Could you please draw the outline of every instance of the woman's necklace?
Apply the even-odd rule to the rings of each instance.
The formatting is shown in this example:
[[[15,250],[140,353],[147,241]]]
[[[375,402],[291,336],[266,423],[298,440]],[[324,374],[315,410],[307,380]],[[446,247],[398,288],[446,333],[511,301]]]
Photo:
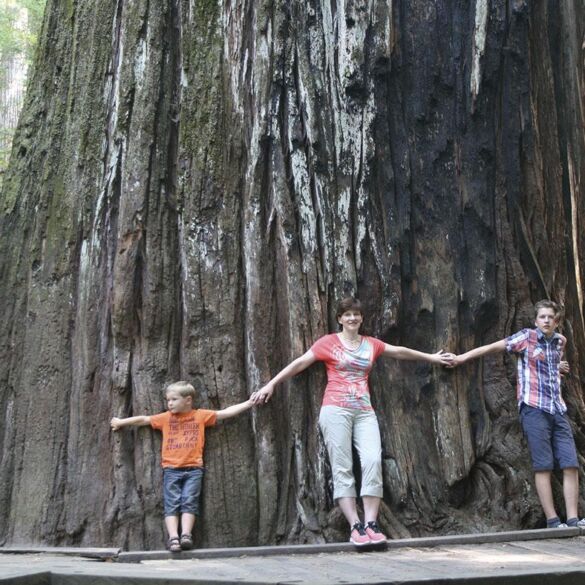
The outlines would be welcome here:
[[[356,338],[349,339],[342,334],[344,333],[340,333],[339,335],[343,344],[344,345],[350,349],[357,349],[361,343],[361,336],[358,335]]]

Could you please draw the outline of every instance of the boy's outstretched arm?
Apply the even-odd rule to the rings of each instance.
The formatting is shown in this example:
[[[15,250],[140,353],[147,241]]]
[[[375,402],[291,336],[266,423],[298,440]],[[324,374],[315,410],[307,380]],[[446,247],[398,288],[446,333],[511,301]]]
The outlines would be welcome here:
[[[254,405],[251,399],[246,401],[226,408],[215,412],[217,420],[221,420],[229,418],[236,416],[249,409]]]
[[[146,426],[150,424],[150,416],[133,416],[135,417],[121,418],[113,417],[110,422],[112,430],[115,431],[127,426]]]
[[[479,358],[492,353],[504,352],[506,349],[506,340],[502,339],[493,343],[475,348],[463,354],[458,355],[453,358],[451,368],[462,364],[468,361]]]

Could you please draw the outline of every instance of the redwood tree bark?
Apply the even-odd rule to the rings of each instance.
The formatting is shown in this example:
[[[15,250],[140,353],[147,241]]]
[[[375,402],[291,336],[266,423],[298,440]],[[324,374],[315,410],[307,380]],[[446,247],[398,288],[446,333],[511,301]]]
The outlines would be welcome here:
[[[585,209],[580,190],[585,169],[583,49],[585,10],[579,1],[480,0],[461,2],[334,0],[207,0],[62,2],[49,0],[37,59],[0,202],[0,412],[0,542],[160,547],[163,540],[158,437],[147,428],[113,436],[107,423],[112,416],[162,411],[164,385],[181,378],[192,381],[200,393],[199,406],[217,409],[241,401],[335,325],[334,308],[341,295],[357,294],[366,305],[366,331],[388,342],[432,352],[442,347],[460,353],[532,324],[531,303],[545,296],[564,303],[572,373],[564,382],[581,460],[585,454],[585,406],[581,382],[585,340],[583,279]],[[424,365],[379,360],[370,381],[383,435],[385,493],[381,525],[394,537],[538,526],[541,520],[527,453],[516,417],[513,361],[500,354],[451,372]],[[346,539],[346,527],[331,498],[330,473],[316,422],[325,382],[323,367],[317,366],[281,387],[270,404],[208,431],[203,514],[196,529],[199,546],[242,545]]]

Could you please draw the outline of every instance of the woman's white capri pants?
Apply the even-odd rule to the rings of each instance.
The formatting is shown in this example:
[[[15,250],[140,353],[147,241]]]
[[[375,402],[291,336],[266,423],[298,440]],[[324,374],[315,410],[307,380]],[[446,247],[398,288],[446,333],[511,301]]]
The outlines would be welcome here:
[[[344,408],[328,405],[321,408],[319,419],[319,423],[328,452],[332,472],[334,488],[334,499],[345,497],[356,497],[355,479],[353,472],[352,443],[356,448],[360,461],[362,475],[360,496],[383,497],[381,440],[377,418],[374,411]]]

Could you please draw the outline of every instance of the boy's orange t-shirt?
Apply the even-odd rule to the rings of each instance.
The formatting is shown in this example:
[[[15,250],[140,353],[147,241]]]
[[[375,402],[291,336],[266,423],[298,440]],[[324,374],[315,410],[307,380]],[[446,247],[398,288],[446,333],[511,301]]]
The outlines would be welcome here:
[[[217,417],[215,411],[200,409],[194,409],[188,412],[174,414],[169,411],[149,417],[151,427],[162,431],[162,467],[182,468],[187,467],[203,467],[203,451],[205,439],[205,427],[215,425]]]

